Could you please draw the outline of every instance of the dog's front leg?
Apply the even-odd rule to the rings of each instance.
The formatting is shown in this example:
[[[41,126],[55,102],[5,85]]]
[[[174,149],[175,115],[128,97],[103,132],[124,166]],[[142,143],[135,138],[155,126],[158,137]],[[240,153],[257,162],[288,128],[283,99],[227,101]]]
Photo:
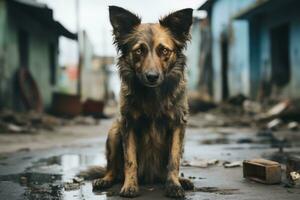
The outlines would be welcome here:
[[[174,198],[181,198],[185,196],[184,190],[181,185],[180,182],[178,175],[179,175],[179,170],[180,160],[182,152],[182,148],[184,135],[184,127],[179,127],[174,130],[172,137],[170,150],[168,168],[168,172],[166,184],[166,196]]]
[[[134,197],[138,196],[139,191],[138,187],[137,166],[136,144],[136,138],[135,133],[131,130],[127,131],[129,132],[124,133],[123,138],[124,159],[124,172],[125,178],[123,186],[120,193],[120,196],[127,197]]]

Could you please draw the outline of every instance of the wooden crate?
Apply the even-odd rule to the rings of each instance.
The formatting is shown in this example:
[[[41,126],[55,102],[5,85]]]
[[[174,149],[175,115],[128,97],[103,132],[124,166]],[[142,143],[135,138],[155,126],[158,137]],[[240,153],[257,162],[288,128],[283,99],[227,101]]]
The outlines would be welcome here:
[[[266,184],[277,184],[281,182],[281,165],[277,162],[272,161],[263,159],[255,159],[251,160],[245,160],[243,163],[243,174],[244,178],[252,180],[258,182]]]

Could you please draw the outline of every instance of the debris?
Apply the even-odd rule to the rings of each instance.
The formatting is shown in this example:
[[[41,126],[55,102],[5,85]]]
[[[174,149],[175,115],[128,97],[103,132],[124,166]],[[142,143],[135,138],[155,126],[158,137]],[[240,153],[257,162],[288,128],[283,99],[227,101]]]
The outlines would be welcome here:
[[[27,177],[23,176],[22,177],[21,175],[20,180],[21,185],[26,185],[28,180],[27,181]]]
[[[216,159],[212,159],[210,160],[196,160],[188,161],[184,160],[181,165],[185,167],[193,167],[206,168],[210,166],[215,165],[220,161]]]
[[[228,162],[230,161],[225,161],[223,164],[224,167],[227,168],[232,168],[241,167],[242,166],[242,162],[240,161]]]
[[[23,128],[19,126],[14,124],[8,124],[7,126],[7,130],[12,133],[20,133],[24,131],[24,129],[21,129]]]
[[[295,182],[295,181],[300,180],[300,173],[293,171],[295,172],[290,172],[291,179]]]
[[[249,100],[245,100],[243,104],[243,108],[245,112],[250,113],[256,114],[261,113],[262,109],[261,103],[260,105],[258,102],[251,101]]]
[[[286,173],[287,179],[290,184],[294,186],[296,185],[300,185],[300,156],[298,155],[289,155],[287,159],[286,169]]]
[[[243,174],[244,178],[245,178],[258,182],[266,184],[277,184],[281,182],[281,167],[279,163],[277,162],[272,161],[263,159],[254,159],[252,160],[245,160],[243,163]]]
[[[275,119],[271,121],[267,124],[267,128],[271,130],[277,130],[280,125],[282,124],[282,120],[281,120],[277,118],[278,119]]]
[[[81,125],[95,125],[99,122],[97,120],[92,117],[88,117],[79,116],[75,117],[72,121],[74,124]]]
[[[288,99],[287,101],[283,101],[277,104],[273,107],[266,113],[269,117],[281,115],[280,114],[287,109],[290,104],[290,102]]]
[[[84,179],[79,177],[75,177],[74,179],[73,177],[73,182],[76,183],[81,183],[85,180]]]
[[[229,144],[229,139],[226,137],[222,137],[224,136],[213,139],[206,139],[201,142],[201,144],[211,145],[214,144]]]
[[[80,183],[69,182],[65,182],[64,185],[65,192],[66,191],[76,190],[80,189]]]
[[[240,138],[242,139],[238,139],[237,142],[239,144],[246,144],[253,143],[253,139],[249,138]]]
[[[246,95],[240,94],[237,95],[229,98],[227,102],[230,104],[238,106],[242,106],[243,104],[247,99],[248,98],[244,96]]]
[[[204,112],[212,109],[217,107],[217,105],[210,100],[202,96],[197,92],[190,92],[188,95],[188,102],[190,110],[191,113]]]
[[[289,123],[288,124],[288,129],[295,131],[299,129],[299,123],[297,122],[291,122]]]
[[[195,191],[201,192],[212,193],[223,195],[230,195],[234,194],[238,191],[240,190],[238,189],[231,189],[227,188],[227,189],[225,188],[221,189],[223,188],[211,187],[197,187],[196,186]]]

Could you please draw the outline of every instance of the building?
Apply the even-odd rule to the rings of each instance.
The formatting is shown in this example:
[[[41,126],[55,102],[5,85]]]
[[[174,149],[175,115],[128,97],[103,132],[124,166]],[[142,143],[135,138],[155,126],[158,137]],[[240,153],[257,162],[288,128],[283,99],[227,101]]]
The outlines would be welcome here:
[[[0,108],[4,108],[18,110],[24,110],[16,83],[18,78],[17,74],[20,69],[25,69],[30,72],[32,78],[36,84],[44,108],[48,109],[51,104],[52,93],[55,88],[58,63],[58,40],[61,35],[71,39],[77,39],[76,35],[70,32],[59,23],[53,19],[53,12],[44,4],[39,3],[34,0],[1,0],[0,3]],[[29,87],[29,94],[31,92]]]
[[[245,0],[241,1],[233,0],[208,0],[198,9],[207,11],[211,30],[212,43],[213,89],[214,100],[218,102],[239,94],[243,94],[253,99],[261,100],[267,98],[298,98],[300,93],[297,89],[300,83],[300,75],[299,52],[300,44],[299,39],[300,27],[299,16],[300,2],[295,0]]]

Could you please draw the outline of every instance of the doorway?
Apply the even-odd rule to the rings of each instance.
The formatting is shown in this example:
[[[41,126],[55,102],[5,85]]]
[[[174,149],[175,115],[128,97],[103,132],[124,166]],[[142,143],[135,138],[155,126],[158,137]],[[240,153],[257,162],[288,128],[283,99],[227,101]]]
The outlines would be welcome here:
[[[272,65],[271,79],[272,85],[276,86],[280,88],[288,84],[289,83],[291,74],[289,54],[289,41],[290,29],[289,24],[284,24],[271,29],[271,67]]]
[[[229,95],[228,78],[228,37],[226,33],[223,33],[221,36],[221,73],[222,83],[221,81],[222,95],[222,99],[223,101],[228,99]]]

